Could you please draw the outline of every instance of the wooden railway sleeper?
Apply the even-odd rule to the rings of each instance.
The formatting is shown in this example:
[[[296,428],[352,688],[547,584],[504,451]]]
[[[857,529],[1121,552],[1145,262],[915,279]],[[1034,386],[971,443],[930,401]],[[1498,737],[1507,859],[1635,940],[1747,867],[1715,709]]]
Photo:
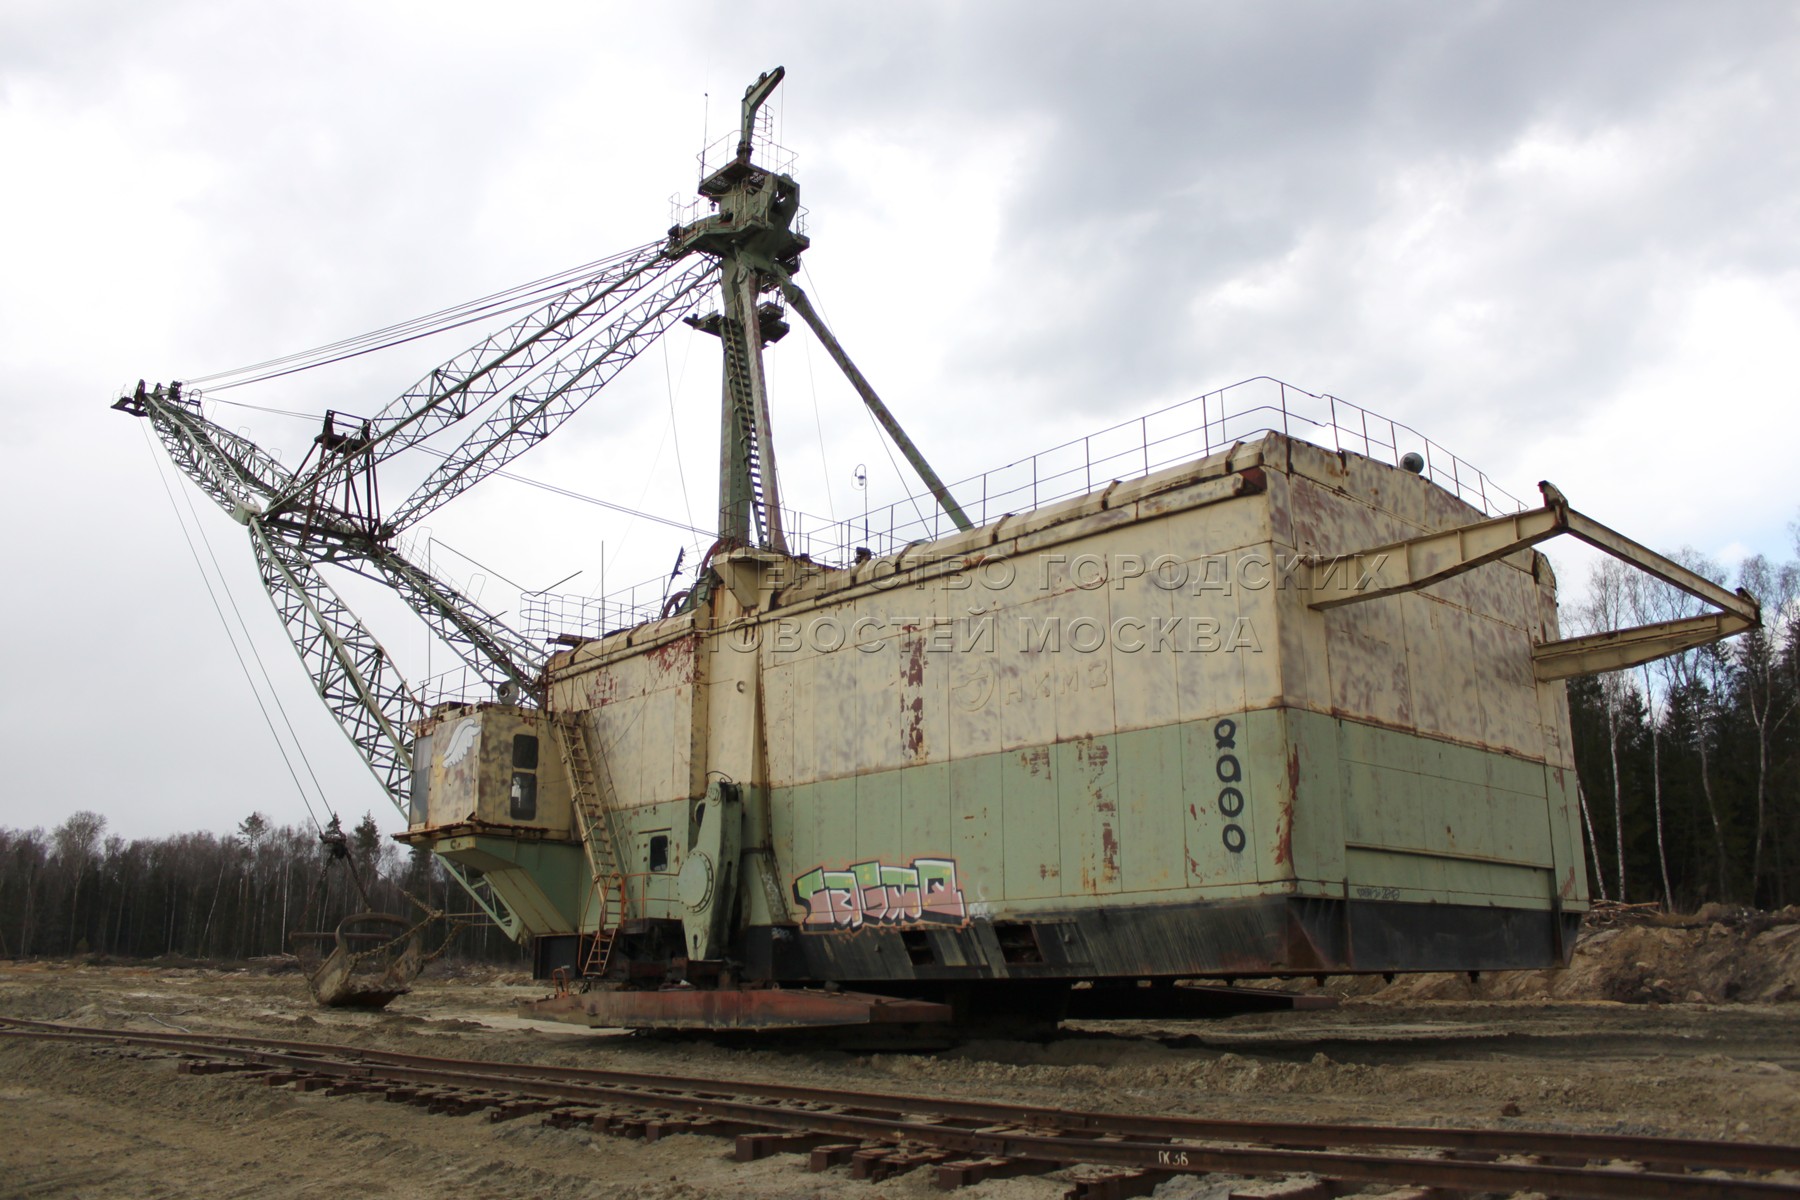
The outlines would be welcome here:
[[[877,1182],[906,1173],[921,1166],[934,1166],[954,1157],[949,1151],[904,1144],[896,1146],[872,1147],[857,1151],[851,1158],[851,1174],[853,1179]]]
[[[735,1140],[733,1159],[740,1163],[754,1162],[779,1153],[809,1153],[815,1148],[838,1141],[838,1135],[803,1132],[768,1131],[739,1133]]]
[[[1047,1165],[1014,1158],[998,1157],[982,1157],[950,1160],[939,1164],[934,1168],[933,1181],[936,1190],[949,1191],[977,1184],[988,1179],[1002,1178],[1023,1174],[1043,1174]]]
[[[863,1143],[853,1142],[839,1142],[816,1145],[809,1153],[808,1170],[817,1173],[848,1162],[857,1151],[863,1148]]]
[[[1064,1193],[1064,1200],[1128,1200],[1133,1197],[1148,1195],[1162,1182],[1173,1177],[1174,1173],[1155,1169],[1108,1169],[1101,1172],[1075,1179]]]
[[[1230,1191],[1227,1200],[1330,1200],[1360,1190],[1360,1185],[1329,1178],[1307,1179],[1301,1177],[1240,1185]]]

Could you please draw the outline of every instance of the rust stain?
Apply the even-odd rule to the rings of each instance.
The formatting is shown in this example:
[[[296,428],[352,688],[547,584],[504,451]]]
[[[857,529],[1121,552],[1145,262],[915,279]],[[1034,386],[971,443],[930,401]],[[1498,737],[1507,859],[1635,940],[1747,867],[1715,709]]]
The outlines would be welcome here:
[[[1115,882],[1120,878],[1119,857],[1119,843],[1111,823],[1103,823],[1101,832],[1103,877],[1104,882]]]
[[[1077,762],[1086,768],[1088,773],[1087,790],[1095,802],[1097,812],[1104,815],[1117,813],[1117,798],[1109,794],[1104,777],[1110,758],[1110,748],[1106,742],[1086,737],[1074,743]]]
[[[659,673],[665,676],[675,676],[679,683],[692,684],[697,680],[697,637],[686,637],[655,647],[648,651],[647,657],[651,659]]]
[[[1048,773],[1050,756],[1048,748],[1039,746],[1019,752],[1021,764],[1032,777]]]
[[[904,747],[907,755],[916,760],[924,757],[926,752],[923,722],[923,697],[914,697],[906,707],[905,718]]]
[[[916,761],[926,756],[923,697],[916,692],[924,685],[926,640],[919,635],[917,625],[906,625],[903,637],[904,644],[902,664],[902,715],[903,721],[902,744],[904,756]],[[914,693],[907,700],[907,692]]]
[[[908,625],[903,627],[906,647],[902,678],[905,685],[915,687],[922,685],[925,671],[925,639],[918,635],[918,626]]]
[[[1047,880],[1060,877],[1060,867],[1049,864],[1040,864],[1040,878]]]
[[[1278,866],[1292,863],[1292,824],[1294,809],[1299,788],[1300,768],[1298,746],[1289,750],[1287,767],[1288,787],[1280,800],[1277,818],[1274,864]]]
[[[616,676],[604,671],[597,672],[588,682],[587,695],[590,708],[602,708],[617,700],[618,682]]]

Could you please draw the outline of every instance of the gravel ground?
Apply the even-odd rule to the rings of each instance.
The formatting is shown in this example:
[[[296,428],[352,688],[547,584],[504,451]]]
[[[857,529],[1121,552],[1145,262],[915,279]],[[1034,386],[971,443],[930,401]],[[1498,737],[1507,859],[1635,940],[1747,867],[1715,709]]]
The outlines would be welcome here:
[[[1800,1144],[1800,1005],[1526,999],[1418,999],[1416,983],[1396,995],[1350,996],[1333,1010],[1252,1015],[1206,1022],[1141,1022],[1079,1025],[1046,1042],[975,1041],[932,1053],[858,1053],[795,1040],[777,1046],[632,1036],[520,1019],[515,1004],[543,995],[540,985],[494,972],[437,970],[383,1014],[319,1011],[294,973],[45,963],[0,968],[0,1013],[118,1028],[240,1032],[388,1047],[429,1054],[602,1066],[721,1078],[760,1079],[1135,1111],[1229,1117],[1474,1125],[1686,1135]],[[0,1039],[0,1195],[37,1197],[428,1196],[855,1196],[863,1200],[935,1195],[925,1171],[872,1185],[849,1180],[846,1167],[814,1176],[796,1156],[745,1166],[728,1163],[729,1142],[682,1136],[649,1145],[545,1128],[528,1119],[496,1125],[365,1099],[296,1094],[226,1077],[177,1077],[171,1064],[60,1045]],[[1045,1177],[991,1181],[962,1193],[973,1199],[1059,1197],[1066,1182]],[[1214,1181],[1179,1180],[1158,1190],[1164,1200],[1197,1200],[1219,1190]]]

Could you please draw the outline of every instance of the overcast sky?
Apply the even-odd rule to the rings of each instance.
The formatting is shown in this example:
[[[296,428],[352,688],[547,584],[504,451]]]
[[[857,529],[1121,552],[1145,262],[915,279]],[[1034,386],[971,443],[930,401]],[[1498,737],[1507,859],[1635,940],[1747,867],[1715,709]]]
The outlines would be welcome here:
[[[51,825],[91,807],[127,836],[232,827],[252,810],[298,822],[316,785],[343,811],[399,822],[316,700],[257,585],[242,531],[175,477],[173,506],[141,423],[106,409],[122,385],[218,371],[353,335],[649,241],[668,227],[670,195],[691,193],[701,141],[729,128],[745,85],[779,62],[789,75],[772,104],[811,213],[806,282],[854,357],[946,477],[959,477],[1249,376],[1269,374],[1410,423],[1523,497],[1549,477],[1584,511],[1660,549],[1691,545],[1730,564],[1751,553],[1794,556],[1800,328],[1800,9],[1785,3],[1347,3],[665,6],[11,1],[0,8],[0,503],[6,511],[0,826]],[[717,343],[678,328],[516,470],[586,494],[704,525],[715,499]],[[691,537],[496,478],[433,515],[434,563],[497,609],[574,571],[580,592],[661,574]],[[796,336],[771,351],[775,430],[789,496],[824,517],[860,511],[854,468],[866,464],[875,505],[904,489],[858,405],[818,348]],[[477,336],[472,332],[219,396],[291,411],[372,413]],[[234,628],[236,609],[299,741],[285,766],[213,600]],[[315,428],[247,408],[214,411],[296,463]],[[369,623],[406,646],[405,614],[369,595]],[[1572,596],[1586,560],[1553,551]]]

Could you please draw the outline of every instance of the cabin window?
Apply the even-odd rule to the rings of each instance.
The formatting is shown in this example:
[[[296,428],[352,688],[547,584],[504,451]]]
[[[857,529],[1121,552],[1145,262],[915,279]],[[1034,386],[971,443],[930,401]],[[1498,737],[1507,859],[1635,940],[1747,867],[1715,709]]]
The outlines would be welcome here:
[[[669,836],[666,832],[650,835],[648,851],[648,870],[654,873],[666,873],[669,868]]]
[[[522,821],[530,821],[535,819],[537,793],[535,772],[525,771],[514,771],[512,778],[510,801],[510,815],[513,820]]]
[[[416,739],[412,749],[413,768],[410,789],[408,821],[410,826],[422,826],[428,822],[429,783],[432,759],[432,735],[426,734]]]
[[[510,818],[517,821],[530,821],[536,818],[537,784],[536,769],[538,764],[539,740],[535,735],[519,734],[514,736],[512,743],[512,761],[513,769],[510,797]]]

